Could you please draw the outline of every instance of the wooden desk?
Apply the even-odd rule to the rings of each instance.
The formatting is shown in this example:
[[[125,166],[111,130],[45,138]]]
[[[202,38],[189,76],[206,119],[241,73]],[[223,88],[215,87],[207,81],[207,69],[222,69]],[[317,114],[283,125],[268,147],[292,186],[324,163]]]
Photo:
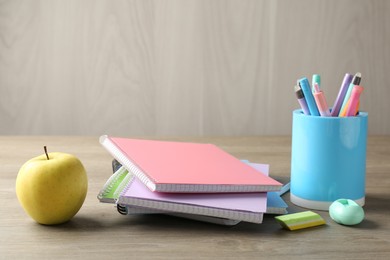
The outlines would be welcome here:
[[[242,223],[232,227],[221,226],[166,216],[134,216],[130,217],[119,215],[112,205],[99,203],[96,196],[111,172],[111,156],[98,144],[98,137],[0,137],[0,155],[1,172],[0,193],[1,200],[0,215],[0,259],[38,258],[53,259],[61,258],[94,259],[134,259],[149,258],[170,259],[219,258],[266,259],[270,258],[345,259],[384,259],[390,257],[390,177],[390,137],[370,137],[368,143],[367,171],[366,218],[360,225],[353,227],[341,226],[332,221],[327,212],[319,212],[327,220],[327,225],[293,232],[282,229],[272,216],[266,216],[262,225]],[[26,215],[18,203],[15,193],[15,179],[20,166],[30,158],[43,153],[43,145],[47,145],[50,151],[60,151],[74,154],[80,158],[88,172],[89,182],[89,190],[85,203],[77,215],[68,223],[57,226],[45,226],[37,224]],[[271,175],[290,175],[290,137],[219,137],[217,138],[165,138],[165,140],[182,140],[214,143],[239,158],[244,158],[256,162],[269,163]],[[289,203],[291,212],[304,210]],[[283,197],[289,202],[289,193]]]

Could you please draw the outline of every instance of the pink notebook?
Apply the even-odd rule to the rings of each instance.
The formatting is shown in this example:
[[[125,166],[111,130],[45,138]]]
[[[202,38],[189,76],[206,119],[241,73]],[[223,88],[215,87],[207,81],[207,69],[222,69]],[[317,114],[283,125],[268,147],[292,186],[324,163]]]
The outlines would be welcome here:
[[[259,174],[255,169],[212,144],[147,140],[110,137],[106,136],[100,136],[100,142],[112,155],[116,159],[125,167],[139,178],[150,190],[161,192],[190,193],[250,192],[276,191],[281,189],[282,184],[271,178],[263,174]]]
[[[128,185],[119,197],[117,203],[123,206],[127,206],[147,208],[155,210],[160,210],[165,212],[182,213],[216,217],[257,223],[261,223],[267,206],[267,192],[253,193],[216,193],[208,194],[184,193],[186,194],[152,192],[137,178],[133,176]]]

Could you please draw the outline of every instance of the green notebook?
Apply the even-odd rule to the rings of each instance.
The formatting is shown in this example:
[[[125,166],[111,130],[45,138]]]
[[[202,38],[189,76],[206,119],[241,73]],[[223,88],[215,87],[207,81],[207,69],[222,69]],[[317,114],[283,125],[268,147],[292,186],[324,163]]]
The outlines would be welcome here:
[[[129,182],[132,177],[134,177],[123,167],[121,167],[115,171],[113,175],[110,176],[110,177],[105,184],[102,189],[97,196],[100,202],[107,203],[116,203],[116,201],[119,197],[120,194]]]

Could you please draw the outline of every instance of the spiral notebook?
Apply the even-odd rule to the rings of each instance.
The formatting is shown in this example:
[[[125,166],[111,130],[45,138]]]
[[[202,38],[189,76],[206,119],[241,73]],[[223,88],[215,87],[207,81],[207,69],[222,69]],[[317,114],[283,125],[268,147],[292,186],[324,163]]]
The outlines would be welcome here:
[[[184,213],[180,213],[161,211],[153,209],[138,207],[128,206],[117,204],[117,209],[120,214],[125,215],[149,214],[161,214],[173,216],[193,220],[211,223],[221,225],[232,226],[237,224],[241,222],[240,220],[229,219],[216,217],[207,216],[192,214]]]
[[[118,199],[120,194],[126,187],[129,181],[132,177],[132,174],[129,173],[126,168],[122,166],[118,166],[118,168],[114,169],[115,171],[106,182],[105,184],[97,196],[100,202],[105,203],[116,203],[117,199]]]
[[[117,207],[118,212],[124,215],[150,214],[165,214],[172,215],[189,218],[193,219],[198,220],[200,215],[196,215],[185,213],[180,214],[180,213],[175,214],[174,212],[169,212],[161,210],[153,209],[154,208],[139,207],[128,205],[122,205],[118,204]],[[265,214],[283,215],[288,213],[287,208],[288,206],[283,199],[279,196],[277,192],[267,192],[267,205]],[[236,224],[241,221],[223,218],[219,218],[214,222],[217,223],[227,225],[233,225],[234,222]],[[207,217],[208,220],[212,220],[214,218]]]
[[[176,213],[185,213],[245,221],[249,222],[258,223],[262,222],[264,212],[266,212],[267,193],[263,192],[257,193],[194,193],[171,193],[151,192],[137,177],[132,177],[126,188],[120,195],[117,201],[118,205],[128,205],[136,207],[142,207]]]
[[[119,196],[128,183],[132,174],[130,173],[114,159],[112,163],[114,173],[107,181],[98,195],[98,199],[102,202],[112,203],[116,203]],[[179,217],[201,221],[223,225],[234,225],[240,222],[240,220],[198,215],[194,214],[169,212],[167,211],[144,207],[139,207],[131,205],[123,205],[117,204],[118,212],[124,215],[147,214],[166,214]],[[267,197],[266,214],[287,214],[287,205],[277,192],[268,192]],[[268,174],[269,166],[265,164],[250,163],[249,161],[246,161],[249,165],[259,171],[261,171],[265,174]],[[222,193],[217,195],[223,195]]]
[[[114,204],[118,200],[119,196],[124,189],[127,185],[131,177],[131,173],[118,162],[114,159],[112,163],[113,170],[114,172],[106,182],[101,190],[97,196],[100,202],[106,203],[110,203]],[[267,205],[266,214],[287,214],[287,205],[278,192],[267,192]],[[127,208],[124,208],[119,212],[125,215],[138,214],[161,214],[166,212],[159,210],[142,207],[127,206]],[[252,163],[246,160],[242,160],[246,163],[260,172],[268,175],[269,167],[270,166],[266,164]],[[287,181],[286,183],[284,187],[288,185]]]
[[[253,192],[276,191],[280,190],[282,184],[267,176],[260,174],[254,169],[216,146],[211,144],[148,140],[111,137],[105,136],[100,136],[100,143],[107,149],[109,153],[131,172],[135,174],[151,191],[178,193],[212,193],[235,192]]]

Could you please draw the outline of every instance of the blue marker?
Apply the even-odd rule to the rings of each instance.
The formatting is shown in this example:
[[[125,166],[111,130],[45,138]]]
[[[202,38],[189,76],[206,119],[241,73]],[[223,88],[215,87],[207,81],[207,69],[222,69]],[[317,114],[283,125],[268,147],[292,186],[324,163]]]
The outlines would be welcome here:
[[[308,79],[305,77],[299,80],[299,84],[304,94],[305,99],[308,106],[309,107],[310,115],[315,116],[320,116],[318,109],[313,96]]]

